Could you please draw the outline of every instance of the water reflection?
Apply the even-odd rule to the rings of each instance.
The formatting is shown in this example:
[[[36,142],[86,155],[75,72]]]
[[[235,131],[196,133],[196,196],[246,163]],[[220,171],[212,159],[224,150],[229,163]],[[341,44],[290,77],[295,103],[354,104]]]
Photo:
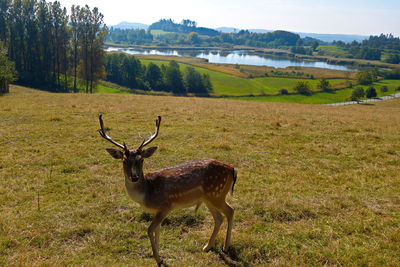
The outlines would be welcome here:
[[[236,64],[241,64],[263,66],[271,66],[277,68],[285,68],[291,66],[296,66],[313,67],[337,70],[354,70],[354,69],[344,66],[329,64],[325,62],[316,61],[312,62],[290,59],[283,57],[269,57],[249,54],[248,52],[241,50],[224,51],[216,50],[154,50],[156,49],[148,50],[140,50],[128,48],[123,48],[109,47],[106,51],[118,51],[130,54],[155,55],[176,56],[186,56],[207,59],[211,63]]]

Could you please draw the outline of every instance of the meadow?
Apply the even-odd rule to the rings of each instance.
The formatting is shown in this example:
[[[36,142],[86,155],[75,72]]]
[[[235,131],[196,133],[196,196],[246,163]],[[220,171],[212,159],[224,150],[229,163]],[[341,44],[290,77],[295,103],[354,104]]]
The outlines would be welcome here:
[[[152,218],[127,196],[124,189],[121,163],[111,158],[104,149],[111,145],[100,137],[97,114],[101,112],[112,137],[119,142],[125,141],[131,148],[137,145],[154,130],[154,120],[159,113],[163,118],[159,136],[154,144],[160,148],[144,165],[145,172],[153,171],[189,160],[211,157],[233,164],[238,171],[238,178],[233,196],[228,196],[228,201],[235,209],[234,227],[232,233],[232,246],[227,256],[221,252],[226,224],[222,226],[215,249],[207,253],[201,251],[212,230],[212,217],[203,205],[196,214],[193,209],[172,212],[161,228],[160,254],[170,266],[319,266],[323,265],[340,266],[358,265],[377,266],[397,266],[400,261],[400,135],[400,99],[377,102],[369,105],[354,105],[341,107],[225,100],[212,98],[190,98],[166,96],[100,94],[54,94],[12,85],[9,94],[0,97],[0,265],[7,266],[154,266],[146,230]]]
[[[198,71],[209,75],[214,88],[212,95],[217,96],[245,96],[252,95],[273,94],[277,94],[280,89],[284,88],[293,93],[293,88],[298,81],[308,81],[313,89],[315,90],[319,80],[311,79],[301,79],[289,78],[271,77],[253,78],[251,79],[239,77],[221,72],[199,67],[193,67]],[[159,66],[168,64],[168,62],[156,60],[141,60],[146,66],[151,62]],[[343,84],[347,80],[343,79],[328,79],[332,85]],[[182,71],[190,65],[181,63],[179,63]]]
[[[347,83],[347,79],[328,79],[331,85],[334,90],[330,92],[321,92],[318,86],[319,80],[315,79],[288,78],[274,77],[261,77],[249,79],[207,68],[194,66],[188,62],[184,61],[185,63],[178,63],[182,71],[189,66],[194,68],[201,73],[208,74],[213,85],[213,91],[210,96],[217,97],[221,97],[231,99],[235,99],[255,101],[283,102],[309,104],[325,104],[343,102],[347,101],[351,94],[353,88],[335,89],[346,87]],[[378,97],[395,93],[397,88],[400,87],[400,80],[382,80],[372,84],[377,91]],[[305,95],[295,94],[293,89],[298,81],[305,81],[309,82],[313,93],[310,95]],[[141,62],[145,65],[152,63],[159,66],[168,64],[169,61],[144,59],[142,57]],[[113,88],[115,85],[110,84],[110,90],[103,86],[97,91],[103,93],[118,93],[119,89]],[[290,95],[279,95],[279,90],[283,88],[287,89]],[[388,92],[382,93],[379,89],[384,85],[388,87]],[[361,86],[365,90],[370,86]],[[126,93],[130,90],[127,89],[121,93]]]

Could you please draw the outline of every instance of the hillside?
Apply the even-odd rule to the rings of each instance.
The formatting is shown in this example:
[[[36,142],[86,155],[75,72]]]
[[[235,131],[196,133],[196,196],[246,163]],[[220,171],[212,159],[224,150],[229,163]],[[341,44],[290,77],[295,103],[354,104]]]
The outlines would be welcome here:
[[[355,41],[360,42],[369,38],[369,36],[360,35],[344,34],[333,34],[315,33],[293,32],[299,34],[301,38],[305,38],[308,37],[320,40],[324,42],[330,43],[334,41],[341,41],[346,43],[350,43],[355,40]],[[220,28],[216,28],[216,30],[226,33],[229,33],[238,32],[242,29],[240,29],[229,27],[218,27]],[[273,30],[257,29],[248,29],[250,32],[261,33],[273,32]]]
[[[207,253],[200,251],[210,234],[213,219],[203,204],[196,215],[192,209],[173,212],[161,228],[160,253],[168,264],[175,266],[223,266],[228,263],[232,266],[345,265],[396,266],[400,260],[400,153],[400,99],[384,101],[371,105],[354,105],[342,107],[237,101],[218,99],[99,94],[54,94],[11,85],[10,95],[0,96],[0,266],[154,266],[146,230],[150,222],[139,206],[129,199],[124,190],[121,163],[111,158],[104,149],[111,145],[99,136],[97,114],[101,112],[112,137],[119,142],[125,141],[130,146],[137,146],[154,128],[154,120],[159,113],[163,118],[159,138],[153,143],[159,147],[155,155],[144,163],[145,173],[190,160],[211,157],[233,164],[239,170],[234,196],[229,196],[228,201],[235,209],[235,222],[232,234],[232,248],[229,252],[230,261],[220,254],[226,223],[217,238],[217,248]]]
[[[128,29],[142,29],[147,30],[149,26],[149,25],[141,23],[131,22],[121,22],[117,24],[110,27],[112,27],[118,29],[123,29],[121,30]]]

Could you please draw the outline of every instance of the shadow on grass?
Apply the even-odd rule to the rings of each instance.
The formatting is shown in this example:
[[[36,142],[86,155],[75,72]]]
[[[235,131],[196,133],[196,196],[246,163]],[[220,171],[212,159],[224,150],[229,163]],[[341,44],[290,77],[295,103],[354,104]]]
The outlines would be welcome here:
[[[222,250],[219,245],[215,245],[211,250],[213,252],[217,254],[227,265],[232,267],[235,266],[244,266],[246,265],[241,262],[239,262],[238,253],[238,249],[235,248],[231,246],[228,250],[228,252],[227,253]]]
[[[205,218],[204,216],[197,214],[184,214],[182,215],[177,215],[165,218],[163,222],[162,221],[162,226],[168,225],[175,226],[181,226],[194,227],[199,225],[202,224]],[[154,217],[150,214],[145,212],[139,217],[139,221],[151,222],[153,218]]]
[[[359,103],[359,105],[371,106],[375,106],[375,104],[371,103]]]

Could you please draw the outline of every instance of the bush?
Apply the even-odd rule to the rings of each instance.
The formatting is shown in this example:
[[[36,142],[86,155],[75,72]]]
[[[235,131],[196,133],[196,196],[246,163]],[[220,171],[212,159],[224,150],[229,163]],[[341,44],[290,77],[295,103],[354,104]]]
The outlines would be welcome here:
[[[400,87],[399,85],[396,89],[396,91],[400,91]]]
[[[383,93],[388,92],[388,87],[384,85],[385,86],[380,87],[380,91]]]
[[[350,81],[345,82],[347,83],[347,87],[349,88],[353,88],[353,83]]]
[[[325,78],[321,78],[319,81],[318,88],[322,89],[324,91],[330,91],[330,85],[329,81]]]
[[[365,93],[363,88],[361,87],[357,87],[353,89],[351,95],[350,99],[353,101],[355,101],[359,102],[360,98],[364,97]]]
[[[366,71],[361,71],[356,74],[356,79],[359,84],[363,85],[367,85],[372,83],[377,80],[377,75],[375,71],[373,70],[364,70]]]
[[[366,97],[369,98],[373,98],[377,96],[377,93],[375,88],[371,86],[366,90]]]
[[[282,95],[287,95],[288,94],[288,90],[284,88],[283,88],[279,90],[279,94]]]
[[[300,94],[306,95],[310,94],[311,91],[310,90],[311,87],[309,82],[305,81],[301,81],[297,82],[294,88],[294,91]]]
[[[14,63],[8,59],[6,49],[4,48],[2,43],[0,43],[0,95],[9,92],[9,86],[8,84],[16,80],[16,77]]]

